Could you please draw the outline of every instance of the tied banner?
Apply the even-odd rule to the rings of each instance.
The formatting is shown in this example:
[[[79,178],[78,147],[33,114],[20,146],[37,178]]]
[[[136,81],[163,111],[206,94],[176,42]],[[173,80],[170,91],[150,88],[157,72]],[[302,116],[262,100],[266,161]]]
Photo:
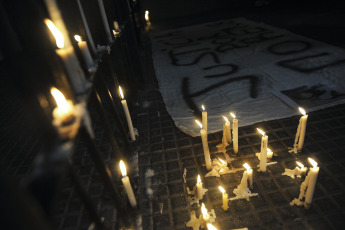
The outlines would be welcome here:
[[[267,25],[241,18],[225,20],[177,29],[151,32],[154,66],[160,90],[169,113],[172,117],[177,127],[187,134],[194,136],[199,135],[200,128],[195,125],[194,119],[201,116],[201,105],[205,105],[208,116],[208,133],[222,130],[223,120],[222,115],[229,117],[229,112],[235,113],[239,120],[239,126],[251,125],[258,122],[288,117],[298,115],[298,106],[304,107],[308,112],[324,108],[345,102],[345,50],[331,45],[326,44]]]

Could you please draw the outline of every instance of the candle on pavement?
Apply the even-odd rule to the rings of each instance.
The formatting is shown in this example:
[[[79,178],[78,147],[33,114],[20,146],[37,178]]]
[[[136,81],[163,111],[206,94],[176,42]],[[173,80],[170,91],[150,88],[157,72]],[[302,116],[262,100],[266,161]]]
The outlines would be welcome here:
[[[238,152],[238,118],[237,120],[235,114],[231,113],[230,114],[233,118],[233,149],[235,154],[239,153]]]
[[[267,158],[270,159],[273,157],[273,151],[269,148],[267,148]]]
[[[207,229],[210,230],[216,230],[218,229],[211,224],[209,222],[207,225]]]
[[[121,88],[119,85],[119,90],[121,98],[121,102],[125,113],[128,126],[130,134],[131,140],[134,141],[136,140],[133,126],[131,118],[128,107],[126,100],[125,101],[124,96]]]
[[[202,220],[204,221],[205,227],[210,220],[210,217],[204,203],[203,202],[201,207],[202,215]]]
[[[223,117],[225,121],[224,128],[225,131],[222,133],[225,133],[226,137],[226,141],[228,144],[232,143],[231,136],[231,131],[230,122],[224,115]]]
[[[249,184],[252,189],[253,185],[253,171],[249,165],[250,164],[246,163],[243,165],[246,169],[247,176],[249,183]]]
[[[260,166],[259,171],[264,172],[266,172],[267,162],[267,151],[268,137],[269,136],[265,135],[265,132],[258,128],[257,129],[262,135],[261,144],[260,161]]]
[[[207,115],[207,111],[205,109],[204,105],[201,106],[203,111],[202,112],[202,124],[206,132],[207,134],[208,132],[208,126]]]
[[[203,198],[204,193],[202,184],[201,179],[199,174],[197,178],[196,191],[196,197],[199,201],[200,200]]]
[[[304,143],[307,122],[308,116],[303,108],[299,107],[300,114],[304,115],[300,118],[299,123],[296,134],[293,149],[294,153],[298,153],[297,152],[302,150]]]
[[[219,189],[222,193],[222,199],[223,203],[222,207],[224,211],[227,211],[229,207],[228,204],[228,195],[223,187],[220,186],[218,187]]]
[[[122,176],[122,182],[126,191],[128,198],[132,207],[135,207],[137,203],[136,204],[136,199],[134,195],[132,187],[130,183],[129,176],[128,178],[127,173],[125,165],[123,161],[121,160],[119,164],[123,178]]]
[[[200,131],[202,142],[204,153],[205,161],[207,170],[210,171],[212,169],[211,162],[210,154],[209,149],[207,137],[207,134],[203,127],[203,125],[197,120],[195,120],[198,125],[199,125],[201,129]]]
[[[312,165],[313,166],[310,170],[308,174],[309,178],[308,185],[305,197],[305,201],[304,205],[306,209],[310,208],[314,192],[316,183],[319,170],[318,163],[311,158],[308,158],[309,161]]]

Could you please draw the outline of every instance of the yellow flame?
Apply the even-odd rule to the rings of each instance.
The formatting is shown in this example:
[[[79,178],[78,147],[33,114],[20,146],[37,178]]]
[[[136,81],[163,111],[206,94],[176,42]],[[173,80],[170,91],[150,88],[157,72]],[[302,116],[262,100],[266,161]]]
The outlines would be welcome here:
[[[204,218],[207,218],[208,216],[207,210],[204,203],[202,203],[201,210]]]
[[[313,167],[317,167],[318,165],[318,163],[314,160],[312,158],[308,158],[309,162],[311,163]]]
[[[122,86],[119,86],[119,90],[121,98],[122,99],[124,99],[124,95],[122,90],[121,87]]]
[[[81,36],[77,35],[74,35],[75,40],[79,43],[79,42],[83,41],[82,40]]]
[[[230,113],[230,114],[235,120],[236,116],[234,113]]]
[[[273,151],[269,148],[267,148],[267,152],[269,153],[273,153]]]
[[[53,87],[51,89],[51,93],[55,100],[58,108],[61,113],[63,114],[67,114],[70,110],[71,109],[64,96],[57,88]]]
[[[296,164],[301,168],[305,167],[304,166],[303,164],[297,161],[296,160]]]
[[[264,136],[265,136],[265,132],[258,128],[257,127],[258,132],[262,134]]]
[[[58,48],[64,48],[64,38],[62,34],[57,28],[54,24],[50,19],[44,19],[44,22],[51,32],[55,38],[56,39],[56,43]]]
[[[299,110],[302,115],[306,115],[306,112],[303,108],[299,107]]]
[[[197,177],[197,183],[201,183],[201,179],[199,174]]]
[[[229,122],[229,121],[225,116],[221,116],[224,118],[225,122]]]
[[[203,129],[203,125],[197,120],[195,120],[198,125],[199,125],[201,129]]]
[[[145,20],[148,21],[149,21],[149,11],[146,10],[145,13]]]
[[[218,229],[211,224],[209,222],[207,225],[207,229],[210,230],[216,230]]]
[[[246,163],[243,165],[247,170],[251,169],[251,168],[248,163]]]
[[[123,161],[121,159],[119,163],[119,164],[121,172],[123,177],[127,176],[126,166],[125,165]]]
[[[205,111],[205,108],[203,104],[202,106],[201,106],[203,111]]]
[[[224,194],[226,193],[225,189],[221,186],[218,187],[220,191]]]
[[[225,164],[226,166],[227,162],[219,158],[218,159],[224,166]]]

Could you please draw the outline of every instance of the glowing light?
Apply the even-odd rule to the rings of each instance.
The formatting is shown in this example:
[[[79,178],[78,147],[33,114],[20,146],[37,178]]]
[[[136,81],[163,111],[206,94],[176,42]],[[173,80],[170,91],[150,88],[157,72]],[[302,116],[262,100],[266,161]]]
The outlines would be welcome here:
[[[57,88],[53,87],[51,89],[51,93],[55,100],[59,111],[60,115],[68,114],[71,110],[72,109],[68,102],[66,100],[64,96]]]
[[[248,163],[246,163],[243,165],[247,170],[248,172],[251,168]]]
[[[204,203],[202,203],[201,209],[203,216],[204,219],[208,218],[208,216],[209,216],[206,208]]]
[[[121,87],[122,86],[119,86],[119,90],[121,98],[122,99],[124,99],[124,95],[122,90]]]
[[[225,189],[222,187],[220,186],[218,187],[220,191],[224,194],[226,193]]]
[[[301,163],[297,161],[296,160],[296,164],[301,168],[304,168],[304,165]]]
[[[209,222],[207,225],[207,229],[210,230],[216,230],[218,229],[211,224]]]
[[[148,21],[149,21],[149,11],[146,10],[145,13],[145,20]]]
[[[224,166],[225,164],[226,166],[227,162],[219,158],[218,159]]]
[[[51,32],[55,38],[56,40],[56,44],[58,48],[64,48],[64,38],[62,34],[57,28],[53,22],[49,19],[44,19],[44,22]]]
[[[236,116],[234,113],[230,113],[230,114],[235,120]]]
[[[201,179],[199,174],[197,178],[197,183],[201,183]]]
[[[204,112],[205,110],[205,108],[203,104],[201,107]]]
[[[306,112],[303,108],[299,107],[299,110],[302,115],[306,115]]]
[[[318,163],[311,158],[308,158],[309,162],[311,163],[313,167],[317,167],[318,165]]]
[[[224,115],[223,117],[225,121],[225,122],[229,122],[229,121]]]
[[[265,132],[258,128],[257,127],[258,132],[262,134],[264,136],[265,136]]]
[[[75,40],[79,43],[79,42],[83,41],[82,40],[81,36],[77,35],[74,35]]]
[[[195,120],[198,125],[199,125],[201,129],[203,129],[203,125],[197,120]]]
[[[125,165],[123,161],[121,159],[119,163],[119,164],[121,172],[123,177],[127,176],[126,166]]]

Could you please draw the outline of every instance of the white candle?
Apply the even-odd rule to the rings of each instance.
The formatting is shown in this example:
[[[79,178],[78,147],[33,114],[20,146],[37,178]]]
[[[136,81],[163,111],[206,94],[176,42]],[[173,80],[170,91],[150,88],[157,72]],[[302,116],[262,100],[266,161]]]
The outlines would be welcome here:
[[[305,202],[304,204],[305,208],[310,208],[314,192],[316,183],[319,170],[318,164],[312,158],[308,158],[309,162],[311,163],[313,167],[310,170],[308,174],[309,178],[308,185],[305,197]]]
[[[211,224],[209,222],[207,225],[207,229],[210,230],[216,230],[218,229]]]
[[[54,98],[56,102],[57,106],[53,111],[53,119],[58,120],[60,124],[68,123],[69,122],[74,118],[73,111],[74,106],[71,100],[66,100],[64,96],[59,90],[54,87],[51,88],[51,93]]]
[[[203,125],[197,120],[195,120],[200,127],[201,129],[200,131],[202,142],[204,153],[205,161],[207,170],[210,171],[212,169],[211,162],[210,154],[209,149],[207,137],[207,133],[206,132],[203,128]]]
[[[300,118],[299,123],[296,134],[295,138],[294,147],[294,152],[297,153],[297,152],[302,150],[303,148],[305,136],[306,130],[306,128],[308,116],[303,108],[299,107],[299,110],[300,112],[303,116]]]
[[[117,21],[114,21],[113,23],[115,31],[118,32],[120,31],[119,25]]]
[[[204,194],[203,189],[203,188],[202,184],[201,179],[199,174],[197,178],[196,191],[196,197],[199,201],[200,200],[202,199]]]
[[[130,183],[129,178],[127,175],[126,168],[124,162],[121,160],[119,164],[120,166],[121,172],[123,177],[122,178],[122,182],[126,191],[128,198],[132,207],[135,207],[137,203],[136,204],[136,199],[134,195],[132,187]]]
[[[206,132],[207,134],[208,132],[208,128],[207,130],[208,126],[207,115],[207,111],[205,109],[204,105],[202,105],[202,111],[203,109],[202,116],[202,124]]]
[[[230,114],[233,118],[233,149],[235,154],[239,153],[238,152],[238,118],[237,120],[235,114],[231,113]]]
[[[73,36],[78,43],[78,46],[81,51],[82,54],[84,58],[86,64],[88,68],[92,67],[94,64],[94,62],[88,48],[87,43],[86,41],[82,41],[82,40],[81,36],[77,35]]]
[[[224,211],[227,211],[229,207],[228,204],[228,195],[223,187],[220,186],[218,187],[219,189],[222,193],[222,199],[223,203],[222,207]]]
[[[273,157],[273,151],[269,148],[267,148],[267,158],[270,159]]]
[[[148,24],[150,22],[149,15],[149,11],[146,10],[145,13],[145,19]]]
[[[122,100],[121,101],[126,117],[127,122],[130,134],[131,140],[134,141],[136,140],[133,126],[131,118],[127,104],[126,99],[125,101],[124,96],[121,88],[119,85],[119,89],[120,95]]]
[[[230,143],[228,144],[232,143],[231,136],[231,131],[230,122],[224,115],[223,117],[225,121],[224,128],[223,134],[225,132],[226,138],[227,143]]]
[[[201,207],[202,215],[202,219],[204,222],[205,227],[207,224],[208,222],[209,224],[210,218],[210,217],[208,213],[204,203],[203,202]]]
[[[83,72],[81,68],[80,67],[78,60],[74,52],[73,46],[69,45],[70,46],[65,47],[65,39],[61,32],[60,32],[51,20],[47,19],[43,20],[47,26],[54,36],[55,37],[57,46],[59,49],[55,50],[58,55],[62,60],[64,64],[68,77],[73,89],[78,93],[83,93],[85,90],[85,86],[86,80]]]
[[[94,44],[92,36],[89,28],[88,25],[83,9],[80,0],[77,0],[78,5],[81,16],[82,21],[84,26],[86,36],[87,36],[89,43],[92,49],[93,53],[96,53],[96,48]]]
[[[260,161],[260,171],[262,172],[266,172],[267,162],[267,152],[268,136],[261,130],[257,128],[257,129],[262,135],[261,144]]]
[[[250,164],[246,163],[243,165],[246,169],[246,172],[250,187],[252,188],[253,186],[253,171],[249,165]]]
[[[249,187],[247,186],[248,180],[248,175],[247,171],[244,171],[243,176],[241,180],[240,185],[239,184],[238,189],[243,190],[245,190]]]
[[[303,167],[305,166],[301,163],[297,161],[296,160],[296,164],[300,167],[298,168],[296,165],[295,171],[295,175],[297,176],[301,176],[305,174],[307,170],[307,167]]]
[[[98,4],[102,19],[104,27],[108,40],[109,43],[113,42],[112,41],[112,37],[108,22],[108,21],[105,10],[103,2],[103,0],[97,0]]]

